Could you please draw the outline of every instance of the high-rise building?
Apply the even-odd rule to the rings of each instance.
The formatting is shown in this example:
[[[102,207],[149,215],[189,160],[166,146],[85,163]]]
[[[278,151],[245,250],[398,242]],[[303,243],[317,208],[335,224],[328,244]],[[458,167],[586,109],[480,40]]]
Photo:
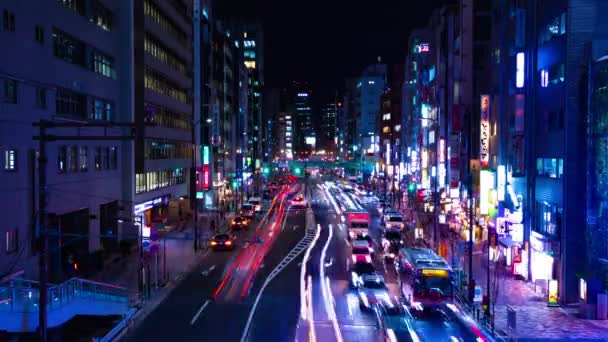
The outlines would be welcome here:
[[[231,25],[233,33],[238,39],[238,43],[241,48],[241,52],[243,57],[243,63],[248,71],[246,83],[248,88],[247,115],[247,132],[248,144],[246,156],[246,176],[253,174],[256,170],[261,171],[262,163],[265,151],[264,143],[268,121],[263,118],[263,98],[264,76],[264,41],[263,28],[260,22],[256,21],[234,20]]]
[[[363,169],[363,179],[366,180],[371,174],[379,172],[375,169],[378,161],[379,145],[379,137],[377,123],[377,116],[380,110],[380,100],[386,85],[387,65],[378,63],[365,68],[358,80],[356,88],[356,101],[360,110],[357,120],[357,152],[356,157],[365,162],[366,166]]]
[[[332,99],[332,100],[323,105],[321,109],[321,120],[319,142],[321,148],[327,151],[334,151],[337,145],[336,137],[337,123],[337,119],[338,103],[335,94]]]
[[[312,92],[310,86],[307,82],[295,81],[291,83],[290,91],[290,110],[293,114],[294,120],[294,152],[296,157],[301,158],[310,155],[310,153],[315,147],[317,138],[312,119]]]

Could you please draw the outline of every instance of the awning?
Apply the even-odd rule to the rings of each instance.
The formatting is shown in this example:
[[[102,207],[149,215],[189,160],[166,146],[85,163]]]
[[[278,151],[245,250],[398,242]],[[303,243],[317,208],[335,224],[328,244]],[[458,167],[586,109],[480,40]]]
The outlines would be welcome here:
[[[516,242],[514,242],[510,236],[506,236],[508,237],[500,237],[498,240],[500,244],[508,248],[515,246],[519,246],[520,244]]]

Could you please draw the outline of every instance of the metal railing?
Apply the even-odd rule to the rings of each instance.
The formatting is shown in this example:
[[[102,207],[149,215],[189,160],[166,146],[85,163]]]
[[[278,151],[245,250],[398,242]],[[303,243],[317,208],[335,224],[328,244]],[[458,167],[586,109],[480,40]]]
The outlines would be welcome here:
[[[99,301],[109,301],[128,304],[129,291],[123,287],[77,278],[72,278],[58,285],[53,285],[48,288],[48,297],[47,306],[48,310],[52,310],[57,309],[71,302],[77,298],[94,300]],[[7,284],[0,285],[0,311],[9,312],[34,312],[38,311],[39,299],[39,284],[35,281],[17,279],[11,281]]]
[[[470,303],[462,292],[458,292],[454,297],[455,300],[459,305],[466,315],[475,321],[485,335],[492,338],[495,341],[508,341],[508,336],[505,336],[497,331],[487,317],[481,311],[481,309]]]

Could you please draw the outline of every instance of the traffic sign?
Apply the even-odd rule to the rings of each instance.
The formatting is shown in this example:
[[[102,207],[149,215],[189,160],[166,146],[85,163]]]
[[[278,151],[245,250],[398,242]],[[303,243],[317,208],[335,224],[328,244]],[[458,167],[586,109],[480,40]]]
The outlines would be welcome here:
[[[482,301],[483,296],[482,294],[482,290],[481,286],[477,286],[479,285],[475,286],[474,297],[473,301],[476,303],[481,303]]]
[[[148,239],[143,239],[142,242],[142,246],[144,250],[145,251],[149,251],[152,244],[152,242]]]

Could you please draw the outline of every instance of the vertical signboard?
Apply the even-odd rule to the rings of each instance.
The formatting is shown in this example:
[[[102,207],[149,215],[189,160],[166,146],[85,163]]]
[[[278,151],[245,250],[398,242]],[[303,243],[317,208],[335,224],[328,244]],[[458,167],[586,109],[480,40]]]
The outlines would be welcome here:
[[[506,169],[504,165],[499,165],[497,169],[497,197],[498,201],[504,201],[505,197],[506,183]]]
[[[210,186],[210,181],[211,183],[210,176],[210,166],[208,165],[204,165],[203,168],[203,189],[205,190],[209,190]]]
[[[489,149],[490,127],[489,117],[490,101],[490,95],[481,95],[480,122],[480,163],[481,168],[488,168],[489,166],[490,153]]]
[[[490,192],[494,185],[494,177],[493,172],[484,170],[480,170],[480,178],[479,209],[481,215],[489,215],[489,207],[490,203],[489,199],[490,195]]]

